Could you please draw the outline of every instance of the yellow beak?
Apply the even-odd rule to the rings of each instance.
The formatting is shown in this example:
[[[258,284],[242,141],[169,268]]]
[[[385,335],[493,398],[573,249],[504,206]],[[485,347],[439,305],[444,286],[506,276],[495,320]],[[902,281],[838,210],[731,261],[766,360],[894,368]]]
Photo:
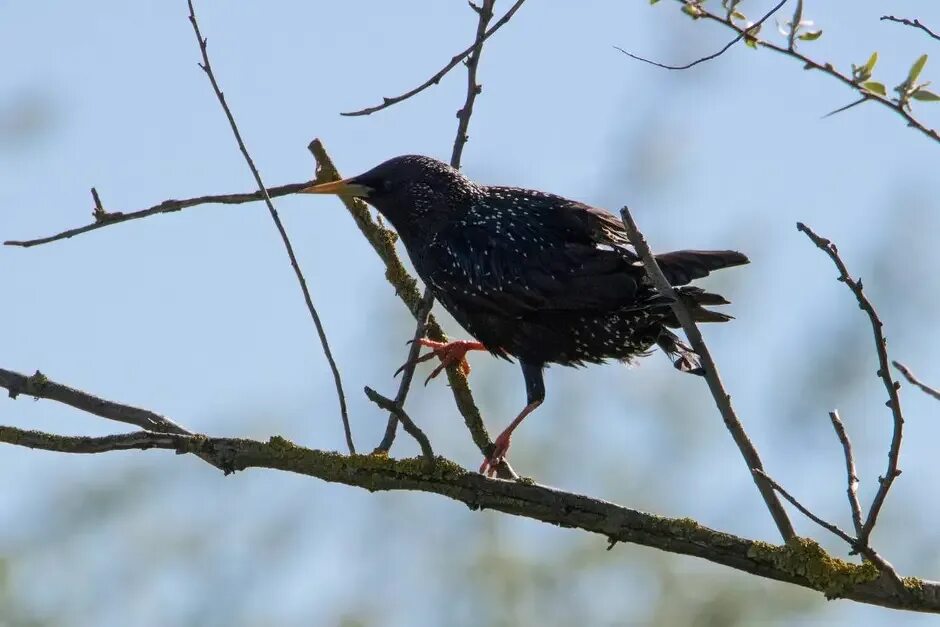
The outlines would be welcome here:
[[[351,182],[351,179],[344,179],[315,185],[302,189],[297,193],[320,194],[329,194],[344,195],[356,197],[367,197],[372,191],[369,187],[357,183]]]

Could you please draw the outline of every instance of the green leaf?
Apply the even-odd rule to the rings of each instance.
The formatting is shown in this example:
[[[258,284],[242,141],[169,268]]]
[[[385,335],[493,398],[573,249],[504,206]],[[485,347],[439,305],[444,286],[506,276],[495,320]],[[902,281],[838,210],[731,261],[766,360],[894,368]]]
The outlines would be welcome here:
[[[743,34],[744,36],[745,44],[752,48],[757,49],[758,45],[758,41],[757,36],[761,29],[761,24],[755,24],[745,30]]]
[[[940,101],[940,95],[937,94],[922,88],[919,88],[911,94],[912,98],[920,101],[931,102],[935,102]]]
[[[734,10],[731,14],[730,18],[745,21],[747,20],[747,17],[742,13],[740,11]]]
[[[886,89],[885,85],[879,82],[874,81],[864,82],[861,86],[866,90],[875,93],[884,97],[887,97]]]
[[[878,55],[877,51],[872,53],[867,62],[863,67],[863,68],[868,74],[870,76],[878,60]]]
[[[907,85],[913,85],[922,71],[928,59],[928,55],[924,54],[916,60],[909,70],[907,81]]]
[[[683,4],[682,11],[694,19],[699,19],[703,14],[702,10],[697,5],[693,4]]]
[[[823,32],[822,30],[817,30],[819,31],[814,31],[808,32],[798,35],[799,40],[809,41],[813,41],[819,39]]]
[[[652,5],[653,5],[659,2],[661,0],[649,0],[649,4]]]

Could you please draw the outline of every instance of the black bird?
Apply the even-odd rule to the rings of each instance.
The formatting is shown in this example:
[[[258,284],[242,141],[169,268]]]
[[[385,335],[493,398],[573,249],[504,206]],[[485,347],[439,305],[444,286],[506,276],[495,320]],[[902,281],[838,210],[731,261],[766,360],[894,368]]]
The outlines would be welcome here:
[[[458,363],[468,372],[464,356],[468,350],[485,350],[502,358],[517,357],[526,383],[527,406],[496,439],[493,453],[479,469],[491,475],[508,451],[512,432],[544,399],[543,369],[550,363],[578,366],[612,358],[628,362],[658,345],[681,371],[703,374],[696,354],[669,329],[680,326],[667,299],[653,288],[635,251],[630,247],[621,221],[608,212],[566,198],[534,190],[477,184],[446,164],[429,157],[410,155],[393,158],[359,176],[305,188],[302,193],[345,194],[360,197],[379,211],[398,231],[416,270],[435,297],[478,342],[460,341],[446,344],[421,340],[434,350],[421,360],[438,355],[442,362],[429,378],[435,377],[447,364]],[[749,263],[740,252],[684,250],[657,255],[658,263],[673,286],[683,286],[718,269]],[[695,287],[679,287],[678,292],[698,322],[723,322],[732,318],[704,307],[729,303],[724,298]]]

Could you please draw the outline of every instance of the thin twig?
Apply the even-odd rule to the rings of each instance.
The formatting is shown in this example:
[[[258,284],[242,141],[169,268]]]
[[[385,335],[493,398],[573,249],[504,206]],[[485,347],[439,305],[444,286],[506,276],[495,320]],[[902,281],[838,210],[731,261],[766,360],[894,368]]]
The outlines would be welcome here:
[[[417,441],[427,462],[433,465],[435,457],[429,441],[425,433],[419,428],[402,408],[401,404],[381,395],[367,385],[364,389],[366,395],[370,400],[381,408],[394,414],[407,432]]]
[[[743,27],[736,24],[728,18],[711,12],[706,9],[700,4],[691,0],[677,0],[681,5],[694,7],[698,17],[715,21],[733,30],[743,37],[748,36],[756,45],[785,55],[798,60],[802,62],[804,69],[811,69],[820,71],[836,79],[855,90],[866,99],[880,104],[890,109],[902,117],[910,127],[914,128],[934,141],[940,142],[940,134],[937,130],[929,128],[919,121],[906,109],[886,96],[867,91],[851,77],[836,70],[831,63],[819,63],[796,50],[792,50],[761,39],[754,35],[748,35],[749,30],[754,27]]]
[[[167,418],[148,410],[104,399],[56,382],[50,379],[38,370],[31,376],[0,368],[0,388],[6,389],[10,398],[15,398],[21,394],[44,399],[52,400],[100,417],[136,426],[149,431],[183,434],[190,434],[188,430]]]
[[[837,410],[832,410],[829,414],[831,422],[843,449],[847,478],[847,495],[852,516],[853,526],[857,536],[861,536],[863,528],[861,508],[857,493],[859,478],[857,474],[851,442]]]
[[[265,194],[260,191],[245,193],[207,195],[180,200],[168,199],[148,208],[130,212],[105,212],[105,218],[80,227],[73,228],[49,236],[27,240],[5,240],[4,245],[26,248],[58,241],[123,222],[144,218],[158,214],[176,212],[186,208],[209,204],[240,204],[264,200]],[[273,198],[293,194],[311,185],[314,181],[301,182],[266,189],[267,196]]]
[[[782,0],[755,23],[740,31],[738,35],[716,52],[705,56],[683,65],[672,65],[660,63],[631,53],[618,46],[614,46],[614,48],[630,58],[652,65],[659,68],[670,70],[686,70],[700,64],[714,59],[720,56],[745,37],[753,38],[755,33],[763,23],[777,12],[788,0]]]
[[[403,407],[412,382],[417,364],[417,359],[421,346],[418,341],[425,336],[429,316],[434,302],[433,293],[426,287],[416,319],[417,323],[402,372],[402,376],[394,403],[397,408]],[[390,413],[385,432],[381,441],[373,453],[388,453],[395,439],[398,421],[398,414],[394,411]]]
[[[861,544],[857,538],[853,537],[836,525],[825,520],[816,515],[804,506],[773,479],[763,471],[755,470],[753,472],[765,480],[783,497],[809,519],[829,531],[849,544],[853,551],[861,554],[873,564],[887,579],[894,590],[899,593],[904,592],[904,584],[894,567],[869,546]]]
[[[476,10],[479,18],[475,42],[471,53],[467,60],[467,91],[463,107],[457,112],[458,124],[450,165],[456,169],[460,168],[462,152],[468,138],[467,132],[476,97],[481,92],[482,87],[476,80],[477,70],[486,36],[486,28],[493,15],[494,0],[483,0],[482,5]],[[475,6],[471,2],[471,7]]]
[[[288,236],[258,171],[246,147],[229,106],[212,70],[207,51],[207,40],[201,35],[194,9],[193,0],[188,0],[189,16],[200,50],[203,61],[200,66],[208,78],[219,102],[223,109],[238,145],[255,180],[282,240],[299,283],[309,312],[314,323],[334,380],[347,446],[350,453],[355,453],[345,396],[339,371],[333,356],[321,321],[298,263]]]
[[[803,505],[794,497],[789,493],[764,471],[753,469],[753,474],[760,477],[764,480],[786,500],[799,510],[803,514],[813,522],[826,529],[846,542],[854,548],[857,542],[856,539],[836,525],[821,518],[816,515]]]
[[[897,370],[912,384],[930,396],[940,401],[940,390],[931,387],[923,383],[903,364],[897,361],[893,361],[892,363]]]
[[[901,385],[891,378],[886,340],[883,333],[883,324],[873,306],[864,293],[861,281],[853,279],[849,274],[845,264],[839,255],[837,247],[829,240],[818,235],[801,222],[796,225],[817,247],[828,255],[839,271],[838,280],[846,284],[854,295],[860,308],[865,311],[871,324],[879,365],[877,373],[888,395],[887,405],[891,411],[893,419],[893,433],[888,453],[887,468],[884,476],[879,478],[879,486],[858,539],[861,545],[866,546],[888,493],[894,481],[901,473],[898,467],[904,420],[898,391]]]
[[[910,20],[906,18],[899,18],[892,15],[885,15],[880,18],[880,21],[889,21],[920,29],[926,33],[927,35],[936,40],[940,40],[940,36],[917,19]]]
[[[344,116],[359,116],[368,115],[387,108],[412,97],[433,85],[438,84],[443,77],[474,51],[477,44],[476,38],[474,43],[464,50],[456,55],[440,70],[419,86],[396,97],[386,97],[381,104],[355,111],[340,113]],[[485,32],[483,40],[487,39],[508,22],[526,0],[517,0],[503,16],[494,23],[492,27]]]
[[[0,388],[6,389],[10,398],[14,399],[21,394],[56,401],[96,416],[136,426],[152,432],[180,435],[193,435],[190,431],[169,419],[152,411],[104,399],[53,381],[38,370],[31,376],[0,368]],[[199,454],[201,458],[208,463],[221,468],[212,458]]]
[[[648,276],[659,293],[673,300],[672,307],[695,351],[701,360],[708,386],[726,426],[733,438],[750,470],[764,471],[759,454],[746,433],[731,404],[731,397],[725,390],[720,378],[717,368],[692,317],[659,267],[644,237],[638,228],[626,206],[621,209],[621,214],[629,240],[641,258]],[[760,479],[758,475],[751,474],[784,541],[794,538],[795,532],[787,514],[771,486]]]
[[[829,598],[840,597],[884,607],[940,613],[940,582],[911,578],[901,590],[879,578],[873,579],[868,566],[848,563],[828,554],[812,540],[797,537],[781,547],[717,531],[686,519],[675,519],[641,512],[614,503],[529,482],[494,481],[439,457],[431,470],[425,463],[370,455],[347,455],[304,448],[276,436],[265,442],[244,439],[147,433],[134,433],[98,438],[70,437],[0,426],[0,442],[52,451],[75,452],[97,448],[102,450],[161,449],[211,456],[226,472],[257,468],[282,470],[373,491],[419,491],[443,496],[466,505],[472,510],[490,510],[596,534],[608,541],[631,543],[705,559],[740,571],[817,590]]]

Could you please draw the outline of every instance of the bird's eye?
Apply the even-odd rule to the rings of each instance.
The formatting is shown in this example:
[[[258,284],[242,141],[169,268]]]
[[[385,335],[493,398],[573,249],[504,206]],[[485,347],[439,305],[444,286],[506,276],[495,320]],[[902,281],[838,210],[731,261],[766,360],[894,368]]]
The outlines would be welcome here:
[[[388,193],[392,191],[393,185],[391,181],[387,179],[383,179],[380,184],[381,191],[384,193]]]

